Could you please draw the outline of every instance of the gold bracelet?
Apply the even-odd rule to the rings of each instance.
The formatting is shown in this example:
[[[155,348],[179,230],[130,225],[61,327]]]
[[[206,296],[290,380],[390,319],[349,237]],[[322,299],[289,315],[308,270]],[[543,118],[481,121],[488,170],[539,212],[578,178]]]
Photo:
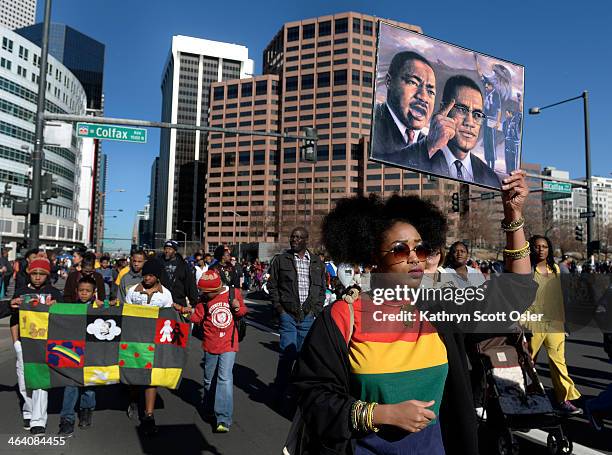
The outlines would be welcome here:
[[[528,241],[527,241],[524,247],[521,248],[516,250],[506,249],[503,250],[503,253],[506,257],[514,259],[521,259],[526,257],[529,256],[530,252],[530,245]]]
[[[372,402],[371,404],[370,402],[369,415],[369,424],[368,426],[370,431],[377,432],[379,432],[379,428],[375,427],[373,422],[374,416],[373,417],[374,412],[374,408],[379,404],[376,402]]]
[[[359,400],[357,400],[353,403],[351,411],[351,423],[354,431],[360,431],[359,420],[359,414],[363,405],[365,403]]]
[[[506,232],[514,232],[520,229],[524,226],[525,222],[525,219],[526,218],[522,217],[514,221],[508,223],[504,222],[504,220],[501,221],[501,228]]]

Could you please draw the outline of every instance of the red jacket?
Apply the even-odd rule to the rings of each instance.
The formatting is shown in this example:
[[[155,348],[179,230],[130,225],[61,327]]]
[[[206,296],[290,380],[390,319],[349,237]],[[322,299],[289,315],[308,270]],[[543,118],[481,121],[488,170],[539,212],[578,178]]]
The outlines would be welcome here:
[[[238,352],[239,348],[238,334],[234,324],[234,317],[239,318],[243,317],[247,314],[248,310],[239,289],[235,288],[235,294],[234,298],[240,302],[240,308],[236,311],[232,310],[229,301],[229,290],[226,286],[224,291],[206,303],[201,302],[196,305],[195,310],[190,319],[195,324],[203,324],[204,334],[202,344],[203,351],[213,354],[221,354],[227,352]],[[232,345],[232,333],[234,338]]]

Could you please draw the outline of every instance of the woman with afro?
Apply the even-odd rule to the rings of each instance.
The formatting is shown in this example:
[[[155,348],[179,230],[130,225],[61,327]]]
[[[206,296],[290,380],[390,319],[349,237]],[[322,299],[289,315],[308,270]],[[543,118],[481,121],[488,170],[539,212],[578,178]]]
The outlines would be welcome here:
[[[327,252],[338,263],[375,264],[370,292],[338,300],[327,307],[313,325],[294,370],[293,382],[299,394],[299,408],[303,421],[302,445],[299,454],[417,454],[436,455],[451,454],[478,455],[477,428],[462,333],[449,325],[389,318],[404,313],[421,311],[408,302],[392,299],[376,302],[377,290],[400,287],[419,288],[430,251],[444,247],[447,227],[445,216],[431,203],[414,196],[395,196],[384,201],[374,196],[346,198],[339,201],[323,222],[322,236]],[[493,279],[486,292],[487,304],[493,300],[498,307],[523,311],[535,294],[536,286],[532,279],[528,244],[524,236],[522,211],[528,192],[524,171],[514,171],[504,182],[502,197],[505,217],[501,225],[506,233],[506,265],[511,285],[501,290]]]

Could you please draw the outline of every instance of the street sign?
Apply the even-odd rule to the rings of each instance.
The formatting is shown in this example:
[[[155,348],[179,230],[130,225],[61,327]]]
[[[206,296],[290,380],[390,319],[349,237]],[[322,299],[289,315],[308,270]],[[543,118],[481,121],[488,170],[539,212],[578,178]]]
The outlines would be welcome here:
[[[484,192],[486,193],[481,193],[480,196],[481,200],[485,200],[494,199],[496,195],[496,193],[492,192]]]
[[[70,148],[72,140],[72,124],[64,122],[46,122],[44,129],[44,141],[45,145],[66,148]]]
[[[548,201],[562,199],[569,198],[573,197],[571,193],[567,193],[547,192],[543,192],[542,195],[542,200],[544,201]]]
[[[571,183],[558,182],[552,181],[547,181],[545,179],[542,183],[542,187],[543,191],[547,192],[551,192],[571,194],[572,190],[572,186]]]
[[[111,125],[92,124],[79,122],[77,125],[77,136],[82,137],[98,139],[113,140],[140,143],[147,143],[147,130],[143,128],[124,127]]]
[[[579,217],[582,218],[594,218],[596,214],[594,211],[591,211],[587,212],[583,212],[579,214]]]

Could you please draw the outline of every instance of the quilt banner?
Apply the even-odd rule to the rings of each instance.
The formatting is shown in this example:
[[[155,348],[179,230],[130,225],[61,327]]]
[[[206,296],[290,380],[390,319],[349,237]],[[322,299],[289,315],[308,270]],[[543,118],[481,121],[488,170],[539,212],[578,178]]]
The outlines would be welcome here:
[[[19,325],[24,361],[25,381],[28,389],[45,389],[68,386],[96,386],[119,383],[134,385],[160,386],[172,389],[178,388],[186,360],[190,326],[173,308],[164,308],[126,304],[119,306],[95,308],[91,305],[75,303],[56,303],[49,306],[35,300],[26,299],[19,310]]]

